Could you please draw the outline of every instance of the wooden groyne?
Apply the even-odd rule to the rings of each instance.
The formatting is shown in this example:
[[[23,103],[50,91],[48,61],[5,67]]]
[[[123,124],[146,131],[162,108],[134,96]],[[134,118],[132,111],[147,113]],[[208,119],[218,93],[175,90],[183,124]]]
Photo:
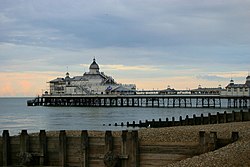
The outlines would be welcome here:
[[[179,120],[175,120],[174,116],[170,121],[167,117],[164,121],[160,117],[159,120],[155,120],[155,119],[136,122],[137,121],[122,123],[124,122],[119,123],[115,123],[114,126],[118,126],[137,127],[152,127],[156,128],[161,127],[182,126],[189,125],[198,125],[215,124],[233,122],[237,122],[250,121],[250,109],[247,111],[240,110],[239,112],[232,111],[231,113],[226,113],[228,112],[221,113],[217,112],[217,114],[213,115],[209,112],[208,116],[204,116],[204,114],[199,115],[201,116],[197,116],[194,114],[192,118],[189,118],[188,114],[184,119],[180,115]]]
[[[45,96],[38,97],[32,100],[28,100],[27,103],[28,106],[69,106],[92,107],[155,107],[178,108],[224,108],[222,107],[229,108],[250,108],[250,96],[231,96],[209,95],[52,95],[43,95]]]
[[[2,135],[0,138],[0,166],[59,166],[90,167],[131,167],[164,166],[174,162],[217,149],[235,141],[239,138],[238,132],[232,132],[231,138],[223,139],[218,138],[216,132],[212,132],[208,133],[203,131],[199,131],[199,141],[192,143],[187,142],[179,143],[168,143],[160,142],[148,143],[139,139],[138,131],[122,131],[120,137],[119,135],[115,135],[110,131],[103,132],[103,136],[90,136],[87,130],[83,130],[80,136],[73,136],[67,135],[66,131],[62,130],[59,132],[57,136],[50,136],[42,129],[38,135],[29,135],[27,130],[23,130],[19,136],[10,136],[8,130],[4,130]]]

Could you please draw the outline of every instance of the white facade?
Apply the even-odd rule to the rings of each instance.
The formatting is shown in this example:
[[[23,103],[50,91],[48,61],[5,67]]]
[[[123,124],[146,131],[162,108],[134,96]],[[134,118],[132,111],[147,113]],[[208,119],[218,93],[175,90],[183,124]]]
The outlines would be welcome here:
[[[235,84],[233,80],[231,80],[229,84],[226,86],[226,90],[221,92],[221,95],[230,96],[250,96],[250,77],[249,74],[246,78],[246,80],[245,84]]]
[[[100,94],[105,94],[114,93],[114,91],[111,91],[121,86],[131,91],[136,90],[136,85],[134,84],[117,84],[117,82],[111,77],[106,75],[102,72],[99,71],[99,66],[96,62],[94,58],[93,61],[89,68],[89,72],[86,72],[81,76],[70,77],[68,72],[66,73],[66,77],[64,78],[57,78],[49,82],[50,84],[50,95],[79,95]]]

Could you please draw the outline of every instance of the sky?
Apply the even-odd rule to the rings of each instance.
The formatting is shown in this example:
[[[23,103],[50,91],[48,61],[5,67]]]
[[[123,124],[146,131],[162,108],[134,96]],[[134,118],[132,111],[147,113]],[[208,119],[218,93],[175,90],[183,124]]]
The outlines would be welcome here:
[[[199,84],[203,87],[225,87],[232,77],[236,83],[244,83],[250,69],[250,1],[246,0],[128,0],[76,0],[72,1],[64,0],[44,0],[40,1],[30,0],[0,0],[0,74],[2,78],[0,84],[0,96],[36,96],[48,88],[48,81],[58,77],[64,77],[67,70],[73,76],[78,76],[87,71],[94,57],[100,66],[100,70],[113,77],[119,83],[135,83],[138,89],[164,89],[169,86],[176,89],[190,89],[197,88]]]

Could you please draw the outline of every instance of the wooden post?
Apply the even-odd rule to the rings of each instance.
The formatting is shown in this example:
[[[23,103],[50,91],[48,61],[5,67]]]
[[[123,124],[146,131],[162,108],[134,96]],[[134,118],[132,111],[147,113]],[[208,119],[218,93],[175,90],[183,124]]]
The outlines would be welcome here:
[[[211,113],[208,113],[208,124],[211,124]]]
[[[195,114],[193,114],[193,123],[191,124],[196,125],[197,123],[197,119]]]
[[[89,148],[88,134],[87,130],[83,130],[81,133],[81,149],[82,153],[81,158],[81,167],[86,167],[90,166],[88,164],[88,146]]]
[[[220,122],[220,114],[221,113],[217,112],[216,119],[217,124],[221,123]]]
[[[225,123],[229,122],[227,120],[227,113],[228,112],[224,111],[223,120],[224,118],[224,123]]]
[[[139,150],[138,135],[138,131],[135,131],[129,132],[126,130],[127,131],[122,131],[122,139],[121,152],[123,157],[127,157],[126,159],[122,160],[121,165],[121,166],[126,167],[139,167]]]
[[[182,116],[180,116],[179,119],[180,124],[179,124],[181,127],[182,123]]]
[[[122,156],[123,155],[127,155],[128,154],[127,145],[128,145],[127,142],[127,137],[128,131],[127,130],[123,130],[122,132],[122,136],[121,151]],[[128,167],[128,160],[122,160],[121,162],[121,166],[126,167]]]
[[[201,125],[205,124],[204,123],[204,118],[202,113],[200,119],[201,119],[200,122]]]
[[[114,150],[113,149],[113,139],[111,131],[106,131],[105,136],[105,148],[106,152]]]
[[[59,136],[59,162],[60,166],[65,167],[66,167],[66,155],[67,155],[66,153],[67,149],[66,151],[67,147],[66,148],[67,143],[66,134],[65,130],[61,130]]]
[[[40,154],[40,160],[39,164],[42,165],[47,165],[47,143],[46,134],[45,130],[40,130],[39,137],[40,152],[41,156]]]
[[[131,149],[130,158],[131,160],[130,167],[139,167],[139,148],[138,135],[138,131],[133,130],[131,133]]]
[[[243,114],[243,110],[240,110],[240,114],[239,112],[240,116],[239,114],[239,120],[242,121],[244,120]]]
[[[10,151],[11,153],[10,146],[10,141],[9,132],[8,130],[4,130],[2,136],[3,136],[2,138],[3,142],[2,140],[3,144],[2,142],[3,146],[3,151],[2,149],[3,153],[3,166],[7,166],[10,165],[10,154],[11,156]]]
[[[175,117],[172,117],[172,125],[170,126],[175,126]]]
[[[20,137],[20,152],[23,153],[28,153],[29,151],[29,136],[27,132],[27,130],[22,130]]]
[[[187,114],[185,120],[185,125],[189,125],[189,116]]]
[[[236,121],[235,116],[235,111],[233,109],[231,116],[232,114],[231,120],[232,118],[231,122],[235,122]]]
[[[200,151],[201,155],[202,153],[206,153],[207,151],[207,147],[208,149],[207,144],[206,134],[205,131],[200,131],[199,134],[199,139]]]
[[[231,141],[232,142],[234,142],[238,140],[239,138],[239,133],[237,132],[232,132]]]
[[[217,132],[210,132],[208,147],[208,151],[214,151],[217,147]]]
[[[27,130],[22,130],[20,137],[20,152],[18,156],[19,156],[19,159],[20,165],[30,165],[30,164],[32,160],[32,156],[29,152],[29,136],[27,132]]]
[[[152,125],[150,126],[155,127],[155,120],[153,118],[151,123]]]

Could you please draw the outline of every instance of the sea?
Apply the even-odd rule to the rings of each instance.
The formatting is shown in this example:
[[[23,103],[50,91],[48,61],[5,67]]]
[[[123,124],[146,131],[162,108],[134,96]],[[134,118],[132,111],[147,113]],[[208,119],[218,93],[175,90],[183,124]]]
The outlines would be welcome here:
[[[194,113],[197,116],[203,115],[207,117],[208,113],[215,114],[218,112],[222,113],[226,110],[228,113],[232,112],[232,109],[208,108],[158,108],[136,107],[59,107],[37,106],[27,106],[27,100],[31,99],[33,98],[0,98],[0,136],[3,130],[9,130],[10,135],[15,135],[19,134],[22,130],[26,130],[30,133],[38,132],[41,130],[51,131],[66,130],[91,130],[102,131],[111,130],[116,131],[128,129],[129,131],[132,127],[127,128],[125,125],[124,127],[118,126],[114,126],[115,123],[121,124],[122,123],[131,122],[135,121],[136,122],[155,119],[155,120],[159,120],[160,117],[163,121],[167,118],[171,121],[173,116],[177,121],[181,115],[184,119],[187,115],[192,118]]]

